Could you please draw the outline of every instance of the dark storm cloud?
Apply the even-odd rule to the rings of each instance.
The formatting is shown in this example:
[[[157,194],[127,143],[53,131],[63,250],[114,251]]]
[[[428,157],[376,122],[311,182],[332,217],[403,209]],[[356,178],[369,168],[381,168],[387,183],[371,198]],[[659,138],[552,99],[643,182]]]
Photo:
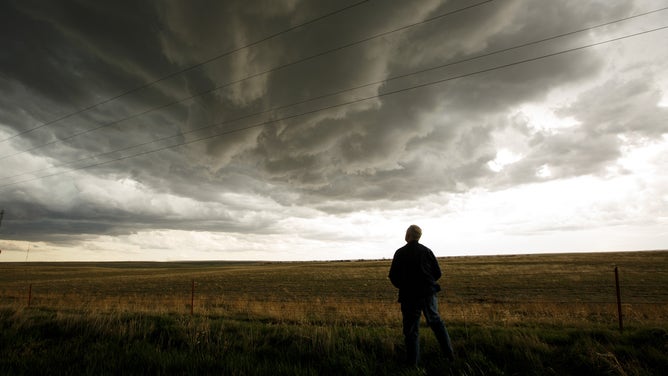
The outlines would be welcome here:
[[[133,87],[151,77],[164,72],[165,66],[155,39],[146,27],[153,22],[141,3],[115,3],[111,7],[92,2],[17,2],[12,6],[6,1],[2,14],[4,30],[2,34],[6,55],[1,61],[3,73],[6,79],[17,82],[34,97],[53,101],[52,112],[44,121],[72,111]],[[133,11],[128,13],[126,6],[131,4]],[[25,124],[17,124],[13,127],[19,127]]]
[[[588,135],[594,137],[601,135],[613,135],[627,133],[634,133],[653,138],[667,132],[668,109],[657,107],[661,97],[661,93],[651,79],[652,73],[648,71],[644,71],[635,78],[612,79],[593,89],[581,95],[573,105],[562,110],[563,115],[576,117],[584,123]]]
[[[493,128],[485,123],[485,116],[494,114],[530,99],[542,98],[555,86],[595,74],[601,65],[595,55],[584,53],[577,60],[565,57],[445,83],[431,88],[384,96],[368,108],[349,111],[343,121],[328,118],[288,125],[281,135],[276,135],[274,129],[264,130],[262,134],[273,134],[260,139],[260,151],[271,155],[261,155],[266,171],[273,176],[296,183],[297,188],[311,187],[310,193],[335,197],[363,197],[370,200],[385,197],[408,198],[439,190],[455,190],[456,182],[474,186],[475,181],[489,172],[487,164],[494,152],[488,142]],[[390,44],[385,53],[375,56],[375,65],[386,66],[388,77],[404,74],[417,66],[422,68],[434,66],[428,57],[423,63],[415,53],[414,40],[424,44],[424,38],[404,37],[384,42]],[[444,21],[418,30],[417,35],[430,35],[433,39],[424,50],[426,55],[458,56],[467,54],[462,43],[444,46],[436,42],[458,33],[461,23]],[[378,89],[381,95],[404,85],[423,83],[494,67],[497,62],[484,61],[472,66],[457,67],[426,77],[416,77]],[[441,160],[435,176],[432,164],[420,169],[420,160]],[[497,5],[492,11],[475,16],[486,20],[485,15],[503,14],[505,5]],[[348,56],[348,66],[365,66],[363,58]],[[511,23],[515,21],[492,17],[487,23]],[[395,56],[412,56],[409,66],[400,63],[406,60]],[[413,189],[408,189],[402,184],[392,184],[398,180],[409,182]],[[350,76],[345,75],[338,80],[327,78],[324,82],[338,82]],[[487,46],[489,42],[479,37],[478,45]],[[380,189],[368,191],[369,182]],[[433,114],[428,123],[424,120],[425,114]],[[547,16],[543,23],[555,22]],[[336,77],[337,70],[327,71]],[[515,59],[527,56],[518,54]],[[449,120],[439,120],[439,115]]]
[[[212,229],[235,231],[272,231],[271,222],[283,213],[262,217],[262,207],[249,207],[220,199],[223,194],[254,195],[287,206],[297,203],[332,213],[379,207],[390,201],[410,200],[438,192],[461,192],[476,187],[510,186],[539,180],[535,170],[549,164],[557,178],[597,173],[620,155],[616,133],[639,129],[651,137],[666,132],[658,117],[648,115],[659,94],[650,83],[607,81],[560,111],[581,121],[580,127],[556,136],[530,132],[525,125],[508,123],[506,112],[526,102],[545,100],[553,89],[575,84],[601,74],[605,62],[597,51],[589,50],[477,74],[496,67],[587,43],[587,34],[476,59],[470,58],[630,14],[630,2],[608,3],[495,1],[390,34],[386,32],[475,4],[469,1],[369,2],[256,44],[259,40],[355,2],[197,1],[169,2],[19,1],[0,5],[1,83],[0,124],[3,138],[26,132],[4,143],[3,157],[32,147],[36,150],[2,160],[13,165],[7,174],[21,173],[22,158],[32,158],[28,166],[75,168],[97,165],[74,173],[30,182],[4,191],[0,204],[18,214],[23,234],[98,233],[126,233],[153,228]],[[487,165],[496,156],[495,132],[514,127],[527,136],[530,149],[524,160],[497,176]],[[82,197],[61,182],[74,176],[83,179],[82,185],[129,178],[142,184],[142,189],[129,192],[127,197]],[[123,200],[150,196],[150,191],[167,201],[170,194],[216,210],[182,214],[176,207],[122,206]],[[175,72],[181,72],[123,96],[127,92]],[[610,116],[624,104],[638,110]],[[120,97],[71,116],[65,116],[116,96]],[[61,205],[50,203],[50,195],[70,203]],[[438,66],[445,66],[416,75],[408,74]],[[245,210],[251,218],[238,219]],[[594,103],[605,95],[605,104]],[[447,65],[465,58],[466,63]]]
[[[504,171],[502,180],[504,186],[544,180],[535,173],[543,166],[549,166],[551,173],[550,179],[557,179],[588,175],[607,175],[614,162],[621,157],[625,138],[651,140],[658,139],[668,131],[668,112],[665,108],[657,107],[661,95],[647,74],[627,76],[624,80],[612,78],[580,94],[571,105],[556,109],[560,116],[577,119],[578,123],[553,135],[548,129],[532,133],[522,121],[513,125],[527,136],[531,151],[522,160]]]

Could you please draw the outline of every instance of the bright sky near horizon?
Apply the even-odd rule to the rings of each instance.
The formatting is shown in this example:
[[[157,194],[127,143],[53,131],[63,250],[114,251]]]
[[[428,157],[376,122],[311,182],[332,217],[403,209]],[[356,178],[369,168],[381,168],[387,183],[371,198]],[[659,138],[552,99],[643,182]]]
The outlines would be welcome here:
[[[0,261],[231,260],[306,260],[390,258],[402,244],[405,229],[414,222],[423,228],[423,242],[438,256],[490,254],[668,249],[668,1],[495,0],[491,1],[286,1],[252,0],[216,1],[65,1],[51,2],[16,1],[0,3],[0,208],[5,211],[0,227]]]

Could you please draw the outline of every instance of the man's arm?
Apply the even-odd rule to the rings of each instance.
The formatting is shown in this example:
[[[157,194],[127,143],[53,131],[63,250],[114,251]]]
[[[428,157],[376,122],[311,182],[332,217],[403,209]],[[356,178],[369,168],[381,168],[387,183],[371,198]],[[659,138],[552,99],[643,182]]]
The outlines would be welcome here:
[[[434,280],[435,281],[439,280],[441,278],[442,274],[438,261],[435,256],[431,250],[429,250],[428,253],[428,258],[430,265],[431,273]]]
[[[389,273],[389,278],[391,282],[396,288],[400,288],[403,284],[403,273],[401,269],[397,260],[397,256],[396,253],[392,261],[391,267]]]

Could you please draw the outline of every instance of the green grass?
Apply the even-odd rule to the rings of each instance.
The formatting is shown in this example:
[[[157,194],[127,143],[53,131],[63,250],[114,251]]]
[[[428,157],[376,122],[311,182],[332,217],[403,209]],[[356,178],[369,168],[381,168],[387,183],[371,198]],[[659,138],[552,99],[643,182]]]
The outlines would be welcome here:
[[[0,374],[140,374],[319,375],[363,374],[410,375],[422,373],[402,366],[404,351],[396,293],[386,277],[390,260],[346,262],[266,263],[211,262],[207,263],[74,263],[0,264]],[[429,375],[656,375],[668,368],[668,252],[440,258],[444,276],[442,283],[446,291],[438,301],[459,358],[451,365],[440,357],[436,341],[427,327],[421,329],[423,369]],[[613,267],[620,267],[625,331],[618,331]],[[190,306],[193,279],[195,283],[194,307]],[[32,286],[28,309],[28,287]]]
[[[5,309],[0,312],[2,331],[0,335],[0,374],[194,374],[257,375],[350,375],[365,374],[410,375],[419,373],[401,365],[403,352],[399,326],[316,325],[234,320],[221,317],[131,314],[97,315],[63,313],[45,310],[16,311]],[[451,365],[441,358],[433,335],[423,328],[422,353],[424,368],[427,374],[476,375],[659,375],[668,364],[668,330],[660,328],[632,329],[622,333],[612,330],[586,330],[569,328],[521,327],[496,327],[451,325],[450,330],[456,346],[457,360]]]

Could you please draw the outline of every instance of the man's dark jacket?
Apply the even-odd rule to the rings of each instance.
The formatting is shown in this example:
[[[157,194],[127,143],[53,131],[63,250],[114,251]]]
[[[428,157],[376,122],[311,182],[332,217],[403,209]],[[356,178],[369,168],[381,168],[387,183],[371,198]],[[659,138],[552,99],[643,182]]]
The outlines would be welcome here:
[[[433,253],[430,249],[416,241],[412,241],[396,251],[390,268],[389,277],[393,285],[399,289],[399,302],[408,302],[426,297],[440,291],[440,287],[436,281],[441,277],[441,271],[438,263]]]

